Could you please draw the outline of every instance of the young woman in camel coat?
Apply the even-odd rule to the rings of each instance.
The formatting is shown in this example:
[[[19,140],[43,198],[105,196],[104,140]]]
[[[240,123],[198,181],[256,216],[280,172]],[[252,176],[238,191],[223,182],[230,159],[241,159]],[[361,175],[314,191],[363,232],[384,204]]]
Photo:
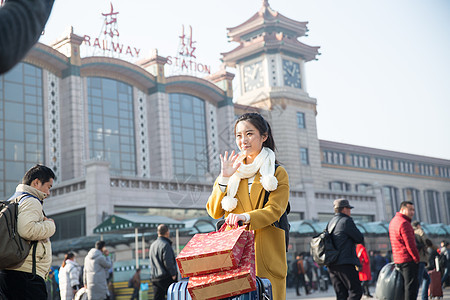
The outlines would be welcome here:
[[[236,121],[235,128],[236,143],[242,153],[236,154],[232,152],[229,156],[226,151],[224,156],[220,155],[222,165],[221,170],[221,175],[217,178],[207,204],[207,210],[210,216],[216,219],[225,217],[226,223],[230,225],[236,224],[241,221],[248,225],[249,230],[255,230],[255,251],[256,275],[262,277],[270,279],[273,290],[273,299],[286,299],[286,276],[287,272],[285,234],[283,230],[272,225],[285,212],[289,197],[289,179],[286,171],[281,165],[275,169],[275,157],[274,153],[275,145],[269,124],[258,113],[249,113],[243,115]],[[263,207],[264,198],[267,191],[271,191],[267,202]]]

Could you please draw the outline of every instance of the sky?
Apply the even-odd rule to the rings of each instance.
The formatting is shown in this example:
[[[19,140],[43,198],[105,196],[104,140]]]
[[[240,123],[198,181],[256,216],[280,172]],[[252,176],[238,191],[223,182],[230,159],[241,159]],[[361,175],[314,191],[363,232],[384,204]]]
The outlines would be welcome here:
[[[440,158],[450,159],[450,1],[440,0],[269,0],[270,7],[290,19],[308,22],[308,36],[299,38],[301,42],[313,46],[320,46],[318,60],[309,62],[305,65],[307,93],[317,100],[317,123],[319,139]],[[55,4],[41,41],[48,45],[64,34],[66,28],[73,26],[74,34],[98,37],[102,28],[103,20],[101,13],[109,13],[111,1],[117,14],[118,29],[121,43],[140,49],[140,58],[148,57],[155,48],[160,56],[174,56],[177,50],[182,25],[193,27],[193,38],[197,43],[197,62],[211,66],[212,71],[217,71],[221,63],[221,53],[234,49],[239,44],[228,41],[226,28],[234,27],[244,22],[260,9],[263,0],[186,0],[88,0],[68,1],[58,0]],[[227,69],[234,74],[235,69]]]

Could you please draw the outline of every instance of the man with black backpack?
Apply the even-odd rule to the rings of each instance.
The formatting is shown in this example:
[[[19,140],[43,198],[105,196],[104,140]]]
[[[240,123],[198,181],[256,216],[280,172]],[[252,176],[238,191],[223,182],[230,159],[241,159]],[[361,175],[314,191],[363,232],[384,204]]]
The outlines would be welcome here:
[[[334,207],[335,215],[328,224],[328,226],[334,226],[334,230],[329,230],[335,248],[339,250],[339,254],[335,262],[328,266],[331,281],[335,290],[337,300],[344,299],[358,300],[362,298],[363,291],[356,266],[361,267],[360,262],[356,253],[356,244],[364,243],[364,236],[356,226],[351,216],[352,207],[347,199],[338,199],[334,201]]]
[[[52,260],[52,253],[51,244],[49,239],[55,232],[55,225],[53,220],[46,217],[43,211],[43,201],[50,193],[55,175],[51,169],[42,165],[36,165],[27,171],[22,180],[22,184],[17,185],[16,192],[9,200],[19,200],[18,213],[17,217],[18,233],[22,238],[28,241],[38,241],[35,245],[23,262],[17,266],[12,267],[0,270],[0,295],[7,299],[22,299],[47,300],[47,295],[45,278],[49,272]]]

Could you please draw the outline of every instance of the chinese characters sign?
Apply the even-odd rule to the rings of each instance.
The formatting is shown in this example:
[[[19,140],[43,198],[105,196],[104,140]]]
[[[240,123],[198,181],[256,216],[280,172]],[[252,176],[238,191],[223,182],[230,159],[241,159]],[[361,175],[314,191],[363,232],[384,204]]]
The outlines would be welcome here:
[[[198,49],[195,45],[197,42],[193,40],[193,31],[191,26],[189,26],[189,30],[186,34],[184,24],[182,27],[182,32],[179,38],[179,44],[177,54],[176,56],[167,56],[167,65],[172,66],[172,73],[190,73],[194,74],[199,73],[211,74],[211,69],[209,65],[204,64],[196,62],[197,57],[195,51]]]
[[[113,57],[123,54],[133,58],[139,57],[140,49],[119,42],[119,36],[118,23],[117,21],[119,12],[114,10],[113,4],[110,2],[110,11],[106,13],[102,13],[103,18],[104,16],[104,21],[101,33],[103,35],[94,39],[88,35],[84,35],[84,44],[89,47],[93,49],[94,55],[96,51],[101,51],[105,55],[109,55]]]

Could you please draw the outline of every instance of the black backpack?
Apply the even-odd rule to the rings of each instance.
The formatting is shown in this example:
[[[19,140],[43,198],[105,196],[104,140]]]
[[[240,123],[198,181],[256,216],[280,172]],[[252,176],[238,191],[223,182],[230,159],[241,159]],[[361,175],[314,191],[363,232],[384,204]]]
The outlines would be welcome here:
[[[272,224],[276,227],[284,230],[285,232],[285,236],[286,252],[288,252],[289,241],[289,237],[290,225],[287,216],[290,212],[290,204],[289,201],[285,211],[278,221],[276,221]],[[264,199],[263,206],[264,207],[268,201],[268,200],[270,193],[269,191],[266,191]],[[275,163],[275,172],[279,165]]]
[[[31,196],[28,194],[24,194],[12,200],[6,200],[0,201],[0,269],[19,267],[28,255],[31,248],[33,248],[33,262],[32,271],[34,275],[36,271],[36,250],[37,242],[28,241],[20,237],[18,233],[17,219],[19,208],[19,201],[26,197]]]
[[[341,218],[340,216],[333,224],[329,223],[323,232],[313,237],[310,243],[310,252],[313,259],[316,263],[322,266],[324,265],[328,266],[334,263],[337,259],[339,255],[339,250],[335,246],[332,239],[332,234],[337,224]]]

